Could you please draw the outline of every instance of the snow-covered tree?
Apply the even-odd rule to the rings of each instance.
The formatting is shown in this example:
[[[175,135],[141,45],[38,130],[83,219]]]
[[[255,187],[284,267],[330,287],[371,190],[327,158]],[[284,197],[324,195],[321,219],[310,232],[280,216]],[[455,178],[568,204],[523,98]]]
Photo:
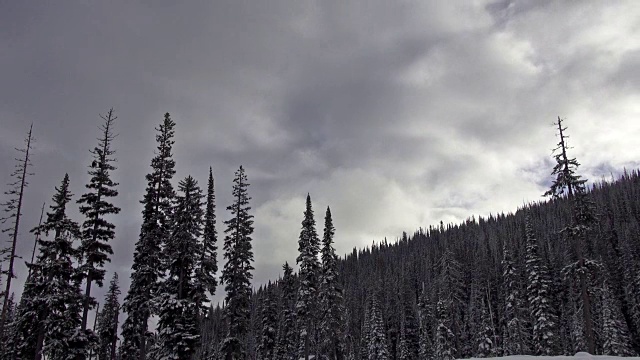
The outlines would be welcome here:
[[[79,259],[79,252],[73,245],[73,241],[80,237],[80,226],[66,215],[67,206],[71,199],[72,195],[69,190],[69,178],[66,173],[63,181],[53,197],[53,203],[50,207],[51,212],[47,213],[47,220],[40,227],[33,230],[42,232],[45,236],[39,240],[39,254],[35,263],[31,264],[34,287],[38,291],[33,302],[44,305],[40,312],[41,319],[37,338],[35,359],[39,360],[44,353],[49,360],[78,359],[86,356],[88,343],[87,335],[81,330],[81,305],[82,297],[78,282],[79,273],[74,267],[74,260]]]
[[[244,359],[246,355],[243,340],[249,330],[252,269],[253,255],[251,241],[251,235],[253,231],[253,215],[249,214],[250,207],[249,202],[250,198],[247,191],[248,183],[244,168],[241,165],[235,174],[233,192],[234,203],[228,206],[227,210],[231,211],[232,218],[224,222],[227,226],[224,244],[224,257],[226,261],[222,274],[221,281],[225,284],[226,296],[225,318],[227,323],[227,335],[221,346],[221,352],[226,360],[239,359]]]
[[[154,352],[155,358],[173,360],[190,359],[198,347],[200,338],[197,316],[198,312],[198,305],[195,300],[193,287],[195,266],[201,253],[199,239],[202,235],[203,217],[202,201],[203,195],[195,179],[188,175],[184,180],[180,181],[178,187],[179,192],[175,199],[175,207],[171,224],[172,234],[166,241],[163,250],[166,263],[167,276],[159,286],[157,299],[159,312],[158,331],[158,342]]]
[[[114,274],[110,282],[109,288],[104,301],[104,305],[98,317],[96,332],[99,339],[99,344],[97,354],[99,360],[115,360],[116,352],[116,343],[118,339],[117,333],[118,327],[118,318],[120,311],[120,307],[119,298],[120,292],[117,273]]]
[[[118,195],[116,188],[118,184],[111,180],[110,172],[116,169],[113,163],[117,160],[113,157],[115,153],[111,146],[115,136],[113,132],[113,123],[117,118],[111,108],[106,116],[101,116],[105,123],[101,126],[102,136],[98,139],[99,143],[91,152],[93,159],[88,172],[91,177],[90,181],[85,187],[89,190],[78,201],[81,213],[86,217],[82,225],[82,242],[79,249],[81,253],[83,263],[81,267],[81,271],[85,279],[85,290],[83,304],[82,324],[81,329],[86,329],[89,309],[96,301],[90,296],[93,282],[102,287],[105,273],[104,264],[110,260],[109,256],[113,254],[112,246],[108,243],[115,237],[115,225],[108,221],[107,216],[119,213],[120,209],[108,200]]]
[[[433,358],[434,351],[433,346],[434,333],[433,328],[434,316],[431,303],[430,302],[427,290],[423,282],[418,304],[419,312],[419,325],[420,329],[419,340],[419,358],[422,359],[428,360]]]
[[[386,330],[381,309],[376,296],[373,297],[370,303],[369,314],[369,324],[368,345],[367,350],[368,356],[368,360],[386,360],[390,358],[387,341]]]
[[[344,315],[344,305],[343,293],[338,281],[338,259],[333,244],[333,240],[335,233],[330,208],[327,207],[325,217],[324,234],[323,234],[321,255],[322,265],[320,281],[320,308],[322,316],[320,325],[321,337],[321,353],[329,357],[329,359],[337,359],[342,360],[345,356],[345,350],[344,327],[345,322]]]
[[[636,355],[630,345],[631,344],[628,327],[621,314],[619,305],[615,299],[608,284],[605,282],[602,293],[602,329],[603,355],[619,356],[623,357]]]
[[[300,266],[298,296],[296,307],[296,312],[297,326],[299,333],[299,356],[307,360],[312,353],[312,349],[314,336],[313,332],[315,328],[313,325],[316,317],[317,301],[319,283],[318,278],[320,270],[320,264],[318,259],[318,255],[320,248],[320,242],[316,230],[316,225],[313,213],[310,195],[308,193],[306,201],[306,208],[298,243],[298,248],[299,254],[296,261]]]
[[[276,352],[276,359],[291,360],[297,360],[296,332],[295,326],[296,326],[294,309],[296,292],[295,280],[293,274],[293,270],[286,262],[283,266],[283,276],[280,282],[281,288],[281,325],[278,329],[278,342]]]
[[[275,356],[277,341],[278,319],[277,304],[275,290],[275,286],[269,282],[264,291],[264,295],[262,300],[261,323],[261,329],[260,340],[257,349],[257,360],[275,360],[280,359]]]
[[[521,277],[509,250],[505,247],[503,250],[503,258],[502,262],[503,272],[503,293],[505,298],[503,316],[503,324],[504,328],[503,339],[503,351],[505,356],[514,355],[524,355],[529,354],[528,342],[527,325],[526,321],[527,316],[524,312],[523,300],[520,289]]]
[[[533,352],[537,355],[553,355],[557,350],[557,336],[555,331],[557,324],[556,316],[552,308],[552,304],[550,290],[550,285],[551,281],[549,277],[547,268],[540,256],[538,249],[538,243],[533,231],[529,217],[527,215],[525,227],[526,243],[526,269],[528,282],[527,293],[530,313],[533,329],[532,339],[533,347]]]
[[[455,359],[456,347],[455,349],[454,335],[451,329],[450,307],[445,299],[439,299],[437,303],[437,323],[435,339],[435,351],[434,358],[439,359],[448,360]]]
[[[175,173],[175,162],[172,157],[172,151],[175,123],[167,112],[163,121],[157,129],[156,140],[158,144],[156,156],[151,161],[152,172],[146,176],[147,184],[146,192],[142,201],[143,207],[143,220],[139,239],[135,246],[130,288],[122,306],[127,316],[122,328],[122,360],[145,360],[147,351],[146,340],[149,335],[148,328],[148,322],[153,310],[152,305],[153,293],[163,275],[161,249],[162,245],[170,235],[170,218],[174,191],[170,181]]]

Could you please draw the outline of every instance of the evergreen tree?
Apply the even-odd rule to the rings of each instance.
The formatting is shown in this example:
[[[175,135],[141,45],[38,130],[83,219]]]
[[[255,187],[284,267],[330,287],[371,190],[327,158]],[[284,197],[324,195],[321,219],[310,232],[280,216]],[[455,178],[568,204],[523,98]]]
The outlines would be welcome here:
[[[206,209],[204,215],[204,227],[202,239],[199,251],[200,255],[197,259],[195,268],[194,285],[194,299],[197,305],[199,314],[205,313],[206,308],[205,303],[207,299],[206,292],[214,296],[217,285],[217,281],[215,275],[218,270],[217,263],[217,238],[216,223],[215,204],[214,181],[211,167],[209,173],[206,201]]]
[[[481,310],[480,311],[480,325],[476,334],[476,348],[477,346],[476,357],[482,358],[491,357],[495,357],[497,354],[494,334],[495,330],[493,326],[489,309],[483,296],[480,303]]]
[[[338,259],[333,246],[333,238],[335,234],[330,208],[327,207],[325,218],[324,234],[322,241],[322,266],[320,290],[320,307],[322,315],[320,326],[322,345],[321,343],[322,354],[327,355],[331,359],[343,360],[345,356],[344,326],[345,322],[344,316],[343,297],[342,290],[338,283]]]
[[[594,326],[592,316],[591,296],[587,276],[588,269],[586,264],[589,260],[585,258],[586,236],[587,232],[596,221],[593,204],[587,197],[585,186],[586,180],[575,172],[580,165],[575,158],[569,158],[567,154],[568,147],[567,142],[568,136],[564,132],[568,129],[562,125],[563,120],[558,116],[557,124],[559,141],[554,151],[558,152],[555,156],[556,164],[551,174],[556,176],[550,188],[544,195],[559,198],[566,194],[573,203],[573,224],[564,228],[562,232],[573,242],[575,252],[577,256],[577,261],[564,270],[565,273],[572,272],[576,274],[579,282],[583,313],[584,333],[588,351],[593,354],[595,350],[595,341]]]
[[[437,359],[450,360],[455,359],[456,350],[454,340],[454,335],[451,329],[451,323],[449,311],[450,308],[444,299],[439,299],[437,303],[438,322],[436,330],[435,345],[435,358]]]
[[[143,222],[141,227],[140,236],[135,248],[130,287],[124,301],[123,308],[127,316],[122,328],[123,341],[121,354],[124,360],[146,360],[146,341],[149,336],[148,327],[148,321],[152,313],[152,304],[153,294],[163,274],[162,266],[158,266],[161,262],[161,246],[166,240],[170,234],[171,202],[174,196],[174,191],[170,181],[175,173],[175,162],[172,158],[172,151],[175,123],[167,112],[163,121],[157,130],[156,140],[158,144],[157,153],[151,162],[152,172],[146,176],[147,184],[146,192],[142,201],[143,207]]]
[[[635,355],[630,346],[630,341],[628,327],[620,312],[619,306],[614,298],[610,288],[605,281],[602,293],[602,320],[603,324],[602,328],[603,350],[603,355],[620,356],[633,356]]]
[[[39,243],[40,252],[35,263],[31,264],[34,287],[39,292],[34,295],[36,303],[44,305],[40,312],[40,326],[37,339],[35,359],[39,360],[44,353],[51,360],[74,359],[82,359],[86,356],[88,343],[87,335],[81,331],[81,307],[82,295],[79,287],[78,272],[74,267],[74,259],[78,259],[80,254],[73,246],[72,242],[80,237],[80,226],[66,215],[66,208],[72,196],[69,190],[69,178],[66,174],[60,186],[56,188],[56,193],[45,223],[31,231],[40,231],[48,237],[52,232],[54,239],[40,238]]]
[[[505,305],[503,315],[503,323],[505,328],[503,336],[503,350],[505,356],[514,355],[524,355],[529,354],[526,320],[526,316],[523,312],[524,308],[522,301],[520,290],[520,275],[511,256],[511,252],[505,247],[503,251],[503,261],[502,259]]]
[[[368,338],[368,360],[386,360],[390,358],[388,350],[386,331],[383,320],[383,316],[377,298],[374,296],[371,302],[369,312],[370,322]]]
[[[221,346],[221,351],[224,355],[225,360],[244,359],[246,356],[243,341],[249,330],[252,269],[253,255],[251,241],[251,235],[253,231],[253,215],[249,214],[250,207],[249,202],[250,198],[247,192],[248,183],[244,168],[241,165],[235,174],[233,193],[234,203],[226,208],[231,211],[232,218],[224,222],[227,226],[224,244],[224,257],[227,261],[222,272],[221,282],[225,284],[226,296],[225,316],[227,324],[227,335]]]
[[[555,330],[557,325],[556,317],[553,311],[550,295],[550,281],[547,268],[541,259],[538,249],[538,245],[528,215],[525,223],[526,245],[526,267],[528,283],[527,290],[530,314],[532,320],[533,330],[533,350],[536,355],[553,355],[557,351],[556,334]]]
[[[44,314],[45,306],[42,302],[43,298],[38,296],[42,291],[43,281],[35,281],[41,275],[31,270],[30,274],[26,280],[21,298],[16,310],[16,314],[13,322],[10,326],[11,330],[6,348],[5,354],[7,359],[34,359],[36,355],[36,349],[38,341],[38,336],[42,328],[42,319]]]
[[[280,282],[281,288],[281,326],[279,327],[278,342],[276,353],[276,359],[289,360],[297,360],[297,355],[295,321],[295,313],[293,309],[295,302],[296,293],[295,280],[293,274],[293,270],[286,262],[283,266],[283,277]]]
[[[269,282],[264,292],[264,296],[262,300],[262,308],[261,335],[259,344],[257,350],[258,355],[257,360],[278,360],[278,358],[274,356],[276,348],[278,321],[277,304],[274,292],[274,286]]]
[[[96,332],[99,339],[99,344],[97,354],[99,360],[115,360],[116,352],[116,343],[118,339],[117,333],[118,327],[118,318],[120,311],[120,305],[119,300],[120,290],[118,282],[118,276],[115,272],[110,283],[109,289],[105,297],[104,306],[98,317]]]
[[[158,339],[156,350],[156,358],[173,360],[190,359],[198,347],[200,339],[197,316],[198,306],[193,297],[193,282],[195,267],[198,260],[198,255],[202,253],[198,242],[202,234],[203,216],[202,202],[203,194],[196,181],[193,177],[189,176],[179,183],[172,225],[172,233],[165,243],[163,258],[167,261],[166,268],[168,273],[166,278],[160,286],[158,299],[159,303]]]
[[[86,218],[82,226],[82,244],[79,249],[83,258],[83,263],[81,270],[85,278],[85,291],[83,304],[82,329],[86,329],[89,309],[96,302],[91,296],[91,286],[94,281],[102,288],[105,273],[103,269],[105,262],[110,261],[109,255],[114,253],[109,243],[115,236],[114,230],[115,226],[104,217],[114,214],[118,214],[120,209],[109,202],[108,199],[117,196],[118,192],[115,188],[118,184],[112,181],[110,177],[110,172],[116,169],[113,164],[116,160],[113,156],[116,152],[110,147],[115,137],[113,133],[113,123],[117,118],[113,113],[113,109],[110,109],[106,117],[100,116],[105,121],[101,128],[102,134],[98,144],[91,152],[93,159],[88,172],[91,177],[90,182],[85,186],[89,191],[82,196],[77,202],[81,204],[80,211]]]
[[[423,359],[428,360],[433,359],[433,343],[434,333],[432,327],[434,318],[432,308],[428,298],[428,294],[423,284],[418,304],[420,324],[419,345],[419,359]]]
[[[25,140],[25,147],[21,149],[15,149],[24,155],[24,157],[16,158],[16,167],[10,176],[16,180],[8,185],[12,188],[4,194],[10,197],[8,201],[2,204],[4,208],[5,216],[0,217],[0,223],[4,224],[9,223],[9,227],[2,230],[2,232],[9,232],[10,236],[10,246],[6,248],[0,246],[0,264],[6,260],[10,263],[7,270],[0,270],[0,278],[6,274],[6,282],[4,291],[0,290],[0,295],[3,299],[3,304],[0,319],[0,337],[4,337],[10,295],[12,279],[16,277],[14,273],[14,266],[16,255],[16,248],[20,222],[22,214],[22,206],[25,188],[28,187],[27,176],[34,174],[28,172],[28,168],[32,165],[30,154],[33,138],[32,134],[33,124],[31,124],[29,131]]]
[[[318,254],[320,249],[319,240],[316,230],[316,225],[313,213],[310,195],[308,193],[306,201],[306,208],[298,243],[298,248],[299,254],[296,260],[300,266],[299,275],[299,282],[298,297],[296,307],[296,316],[300,342],[299,347],[299,356],[308,360],[312,350],[312,342],[314,337],[312,333],[314,330],[315,310],[317,307],[318,279],[320,268],[320,264],[318,260]]]

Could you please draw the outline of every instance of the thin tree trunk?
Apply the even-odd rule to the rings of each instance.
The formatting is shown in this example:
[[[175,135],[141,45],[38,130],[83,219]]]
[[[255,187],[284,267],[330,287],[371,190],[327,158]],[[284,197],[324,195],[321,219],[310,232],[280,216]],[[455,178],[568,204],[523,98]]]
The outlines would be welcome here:
[[[97,325],[97,319],[98,317],[100,304],[98,302],[96,310],[96,314],[94,318],[93,330],[95,334],[96,323]],[[91,360],[93,356],[93,349],[90,349],[89,356],[89,360]]]
[[[20,189],[18,197],[18,202],[16,210],[16,217],[12,237],[12,243],[11,252],[9,260],[9,266],[2,311],[0,319],[0,334],[3,334],[5,329],[5,325],[8,303],[12,279],[14,275],[13,271],[15,259],[16,246],[19,227],[24,190],[26,183],[27,169],[29,165],[29,154],[31,146],[33,124],[31,124],[30,129],[28,133],[24,159],[22,163],[22,175],[20,185]]]

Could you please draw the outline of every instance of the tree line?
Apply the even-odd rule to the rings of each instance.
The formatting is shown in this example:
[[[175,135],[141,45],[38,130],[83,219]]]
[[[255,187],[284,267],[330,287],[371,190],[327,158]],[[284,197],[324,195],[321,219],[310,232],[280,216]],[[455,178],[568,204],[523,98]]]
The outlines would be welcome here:
[[[638,354],[640,343],[640,173],[626,171],[617,181],[588,184],[578,172],[580,164],[571,155],[562,118],[556,121],[558,140],[547,202],[531,203],[512,213],[467,220],[460,224],[438,224],[388,243],[387,239],[339,258],[333,245],[335,233],[330,207],[326,209],[321,237],[318,233],[311,197],[307,196],[298,242],[297,273],[285,262],[282,277],[255,290],[252,286],[253,258],[252,241],[253,227],[247,174],[242,166],[235,172],[229,213],[219,251],[214,179],[211,167],[205,191],[190,174],[174,186],[175,165],[173,149],[176,124],[168,113],[156,129],[157,148],[146,181],[140,232],[133,257],[131,284],[121,304],[117,273],[113,274],[101,311],[91,293],[94,285],[102,287],[106,277],[104,266],[114,254],[110,244],[115,237],[115,227],[109,220],[121,211],[113,202],[119,185],[111,180],[115,159],[113,109],[103,119],[98,145],[93,149],[86,192],[77,200],[83,220],[80,224],[66,214],[73,201],[67,174],[55,189],[48,211],[34,230],[34,247],[22,295],[18,302],[11,291],[24,190],[29,185],[32,127],[18,159],[5,208],[9,245],[1,250],[4,280],[2,316],[0,322],[0,359],[132,359],[348,359],[376,360],[445,359],[515,355],[556,355],[587,351],[593,354],[628,356]],[[222,305],[214,306],[208,301],[222,283],[226,295]],[[88,326],[88,312],[97,312],[94,327]],[[218,251],[222,252],[224,265],[218,270]],[[127,315],[123,324],[117,323],[121,311]]]

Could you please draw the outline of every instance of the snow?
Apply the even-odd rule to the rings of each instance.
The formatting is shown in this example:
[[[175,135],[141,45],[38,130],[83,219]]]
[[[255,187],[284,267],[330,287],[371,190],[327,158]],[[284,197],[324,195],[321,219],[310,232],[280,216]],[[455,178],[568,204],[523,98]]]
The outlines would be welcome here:
[[[510,356],[494,358],[486,358],[482,360],[494,359],[511,360],[592,360],[606,360],[629,359],[633,359],[640,360],[640,357],[619,357],[613,356],[591,355],[585,352],[579,352],[572,356],[528,356],[524,355]],[[468,360],[474,360],[477,358],[472,358]]]

